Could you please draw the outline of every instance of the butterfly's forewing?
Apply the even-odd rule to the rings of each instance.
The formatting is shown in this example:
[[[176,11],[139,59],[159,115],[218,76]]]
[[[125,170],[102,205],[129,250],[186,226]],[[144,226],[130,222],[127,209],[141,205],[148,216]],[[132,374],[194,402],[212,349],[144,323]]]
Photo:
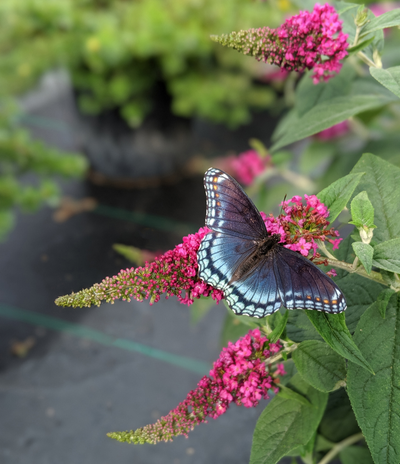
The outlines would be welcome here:
[[[297,253],[281,246],[276,246],[273,251],[275,255],[273,264],[281,299],[284,306],[288,309],[309,309],[333,313],[339,313],[345,310],[347,306],[343,294],[334,282],[309,260]]]
[[[206,226],[215,231],[245,239],[254,240],[261,239],[267,235],[266,227],[257,209],[251,200],[245,193],[237,182],[230,176],[218,169],[210,168],[206,173],[204,179],[207,200],[206,217]]]

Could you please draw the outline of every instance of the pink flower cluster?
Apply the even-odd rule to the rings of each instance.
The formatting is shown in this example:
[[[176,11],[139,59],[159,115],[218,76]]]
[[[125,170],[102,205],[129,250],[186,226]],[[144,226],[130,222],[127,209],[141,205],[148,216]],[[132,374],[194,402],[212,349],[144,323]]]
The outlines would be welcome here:
[[[280,234],[281,238],[280,242],[285,244],[284,246],[298,252],[307,257],[311,249],[313,249],[313,255],[311,259],[321,257],[317,251],[318,246],[315,240],[328,241],[333,244],[333,249],[337,249],[342,238],[337,238],[340,233],[332,228],[328,229],[329,223],[327,220],[329,212],[326,206],[314,195],[309,196],[305,194],[306,205],[303,205],[302,196],[295,196],[289,200],[280,203],[284,212],[277,217],[267,216],[263,213],[261,213],[269,233],[274,234]],[[331,239],[326,237],[336,237]]]
[[[223,293],[200,280],[197,276],[198,269],[197,258],[197,252],[203,237],[210,231],[206,228],[200,228],[196,234],[190,234],[183,238],[183,242],[150,263],[146,262],[145,267],[133,268],[122,271],[116,276],[104,279],[100,285],[104,290],[115,289],[114,299],[120,298],[129,300],[131,297],[139,301],[150,298],[150,304],[158,302],[164,293],[167,297],[175,295],[181,303],[191,305],[196,297],[211,295],[218,303],[223,297]]]
[[[214,166],[226,172],[231,175],[244,185],[251,185],[255,178],[268,168],[272,167],[272,163],[270,155],[260,155],[260,153],[254,149],[250,149],[237,155],[235,154],[214,159],[213,162]]]
[[[279,364],[272,374],[272,367],[268,366],[268,359],[274,354],[280,351],[282,347],[279,341],[275,343],[268,343],[268,339],[262,336],[259,329],[254,329],[235,343],[229,342],[228,347],[223,348],[218,360],[214,364],[209,376],[204,376],[200,381],[196,389],[189,392],[185,400],[174,409],[155,423],[133,431],[110,434],[112,438],[133,443],[150,443],[154,444],[160,441],[171,441],[175,436],[182,435],[187,437],[189,432],[197,425],[206,421],[208,417],[215,419],[226,412],[232,402],[249,408],[257,406],[260,400],[268,398],[268,389],[278,392],[279,376],[285,374],[283,364]]]
[[[118,299],[129,301],[133,298],[139,301],[150,299],[150,304],[158,302],[164,293],[167,297],[176,296],[181,303],[191,305],[196,297],[211,296],[218,303],[223,297],[223,292],[210,286],[197,277],[198,268],[197,257],[197,252],[202,239],[209,231],[205,226],[196,233],[183,238],[183,242],[150,263],[146,262],[144,266],[122,270],[116,275],[112,277],[106,277],[102,282],[80,292],[58,298],[55,303],[60,306],[77,307],[88,307],[94,305],[100,306],[102,301],[112,303]]]
[[[342,33],[342,23],[333,7],[328,4],[323,5],[315,4],[313,12],[302,11],[297,15],[290,18],[278,29],[278,36],[286,50],[285,57],[285,69],[314,69],[313,80],[315,84],[322,80],[327,80],[331,77],[333,72],[339,72],[342,65],[339,61],[347,55],[347,50],[348,45],[347,41],[348,35]],[[322,59],[322,55],[328,57],[326,60]]]
[[[233,172],[233,176],[237,178],[239,182],[245,185],[250,185],[256,177],[264,171],[271,160],[270,156],[266,156],[262,157],[257,151],[252,149],[244,152],[232,158],[231,163],[231,168]]]
[[[340,62],[347,54],[347,34],[342,33],[342,23],[333,7],[328,4],[322,5],[316,4],[312,12],[302,11],[298,14],[287,19],[284,24],[275,30],[265,27],[212,38],[222,44],[236,49],[245,54],[250,54],[267,63],[274,64],[288,71],[303,71],[307,69],[313,69],[313,79],[314,83],[331,78],[335,72],[339,72],[342,66]]]
[[[334,139],[346,134],[349,130],[349,124],[347,120],[339,123],[316,134],[315,137],[318,139],[325,141]]]

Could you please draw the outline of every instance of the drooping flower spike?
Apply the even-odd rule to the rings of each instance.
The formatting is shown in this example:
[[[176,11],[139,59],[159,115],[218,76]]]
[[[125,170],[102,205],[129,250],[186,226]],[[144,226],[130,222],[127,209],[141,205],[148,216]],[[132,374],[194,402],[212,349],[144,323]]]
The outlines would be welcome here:
[[[207,418],[215,419],[224,414],[232,403],[249,408],[257,406],[260,400],[269,398],[268,391],[278,392],[280,377],[286,373],[282,364],[273,367],[268,362],[269,358],[280,351],[282,347],[279,341],[275,343],[269,343],[267,338],[262,336],[259,329],[254,329],[235,343],[229,342],[228,347],[223,348],[218,360],[214,363],[209,375],[202,378],[195,389],[189,392],[185,400],[174,409],[155,423],[133,431],[109,433],[109,436],[120,441],[138,444],[149,443],[154,444],[161,441],[172,441],[174,437],[181,435],[187,437],[189,432],[200,423],[207,422]]]

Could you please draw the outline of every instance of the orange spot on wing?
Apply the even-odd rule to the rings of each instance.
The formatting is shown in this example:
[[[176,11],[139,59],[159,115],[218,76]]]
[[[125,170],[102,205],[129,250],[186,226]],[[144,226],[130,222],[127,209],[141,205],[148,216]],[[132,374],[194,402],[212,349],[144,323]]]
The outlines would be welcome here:
[[[221,203],[218,201],[216,202],[217,206],[221,206]]]
[[[320,301],[320,298],[318,297],[316,297],[316,301]]]
[[[216,190],[218,189],[217,185],[213,185],[213,189]]]
[[[329,304],[329,300],[325,299],[323,301],[324,303]]]
[[[215,195],[216,198],[219,198],[220,195],[217,193]]]
[[[218,177],[214,177],[213,180],[213,182],[217,183],[218,181]]]
[[[309,295],[305,296],[308,298],[306,299],[311,299],[311,296]]]
[[[332,300],[333,305],[334,304],[337,304],[337,300]]]

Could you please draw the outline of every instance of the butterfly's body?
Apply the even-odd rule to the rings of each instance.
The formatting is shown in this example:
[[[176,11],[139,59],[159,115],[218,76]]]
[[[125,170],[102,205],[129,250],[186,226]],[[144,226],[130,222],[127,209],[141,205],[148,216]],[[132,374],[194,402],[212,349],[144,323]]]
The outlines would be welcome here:
[[[276,234],[271,236],[267,236],[263,239],[258,241],[254,241],[255,248],[253,253],[240,263],[236,269],[233,273],[231,278],[228,284],[231,284],[236,281],[245,280],[252,272],[256,270],[260,263],[266,257],[268,253],[274,253],[273,249],[277,246],[280,239],[280,235]]]
[[[211,168],[206,173],[204,180],[207,198],[206,226],[213,231],[205,236],[198,250],[199,275],[202,280],[223,291],[230,308],[236,313],[256,317],[263,317],[278,310],[281,305],[289,309],[303,308],[335,313],[342,312],[347,306],[343,295],[335,283],[310,261],[299,254],[282,246],[279,234],[269,235],[260,214],[252,202],[234,179],[222,171]]]

